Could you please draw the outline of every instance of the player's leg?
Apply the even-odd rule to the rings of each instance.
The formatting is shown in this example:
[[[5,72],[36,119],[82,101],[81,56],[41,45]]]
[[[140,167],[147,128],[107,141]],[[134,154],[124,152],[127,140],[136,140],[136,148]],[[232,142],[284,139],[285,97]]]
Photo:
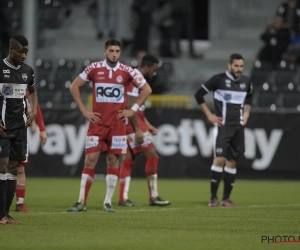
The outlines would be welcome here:
[[[7,169],[9,161],[9,158],[7,157],[2,157],[2,152],[0,152],[1,157],[0,160],[0,225],[4,225],[7,224],[8,218],[7,219],[6,206],[6,199],[7,181]],[[1,140],[0,142],[1,144]]]
[[[227,154],[227,150],[229,143],[231,137],[230,137],[228,132],[225,126],[220,127],[216,126],[215,125],[214,132],[215,141],[214,154],[214,159],[211,167],[210,176],[210,187],[211,195],[210,200],[207,206],[214,207],[218,205],[218,199],[217,194],[220,182],[222,178],[223,174],[223,168],[225,164]]]
[[[237,165],[237,159],[238,159],[243,155],[245,150],[244,131],[244,127],[240,126],[241,127],[235,127],[235,131],[234,135],[231,140],[230,146],[228,150],[228,159],[225,166],[224,171],[224,189],[222,203],[220,203],[224,206],[237,206],[230,199],[230,195],[234,186],[235,179],[237,171],[236,167]]]
[[[25,166],[25,162],[28,162],[26,161],[23,162],[22,161],[18,169],[17,179],[16,192],[16,207],[15,211],[18,212],[30,212],[30,210],[28,210],[24,203],[26,187],[26,183]]]
[[[21,222],[19,221],[14,220],[9,214],[10,208],[13,201],[16,190],[16,183],[18,170],[20,163],[20,161],[16,161],[10,160],[9,163],[7,173],[7,181],[6,200],[6,211],[8,218],[8,224],[21,224]]]
[[[80,186],[79,197],[77,202],[71,207],[66,210],[69,212],[85,212],[86,210],[86,206],[88,195],[94,179],[95,171],[95,167],[98,161],[101,152],[97,151],[99,152],[95,152],[87,154],[86,154],[84,163],[84,167],[82,171]]]
[[[106,184],[106,193],[105,198],[103,204],[103,210],[109,212],[115,212],[111,205],[112,203],[112,198],[117,184],[119,172],[118,166],[119,168],[119,155],[108,153],[107,156],[107,165]]]
[[[106,135],[110,129],[103,126],[100,126],[94,123],[90,123],[88,131],[86,138],[85,153],[85,159],[81,177],[80,189],[78,201],[73,206],[68,208],[67,212],[86,212],[86,206],[88,195],[94,179],[95,172],[95,168],[101,153],[107,150],[107,146],[105,142],[106,138]]]
[[[27,128],[25,127],[23,128],[12,131],[11,137],[13,138],[10,149],[10,154],[8,167],[7,172],[7,181],[6,204],[6,211],[8,218],[8,223],[11,224],[21,224],[21,222],[15,220],[9,215],[9,211],[15,195],[18,170],[20,163],[26,159],[27,145]]]
[[[159,196],[158,192],[157,177],[158,179],[157,170],[158,162],[159,158],[154,148],[152,143],[151,142],[148,146],[148,150],[142,153],[144,154],[146,158],[145,173],[147,180],[149,195],[149,205],[152,206],[156,206],[154,205],[160,206],[164,206],[169,205],[172,203],[170,201],[164,200]]]
[[[236,161],[234,160],[226,160],[226,164],[224,168],[224,179],[223,177],[224,185],[223,198],[221,204],[223,206],[236,206],[230,199],[230,195],[233,188],[236,174]]]
[[[131,178],[131,173],[134,163],[134,155],[132,151],[128,147],[125,157],[122,162],[120,169],[119,176],[119,200],[118,205],[121,206],[132,206],[136,205],[136,204],[130,201],[128,196]]]

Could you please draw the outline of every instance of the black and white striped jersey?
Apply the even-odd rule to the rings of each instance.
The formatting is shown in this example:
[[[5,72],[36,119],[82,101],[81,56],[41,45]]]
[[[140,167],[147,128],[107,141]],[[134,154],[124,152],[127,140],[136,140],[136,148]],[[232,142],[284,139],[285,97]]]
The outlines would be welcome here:
[[[218,116],[223,118],[223,125],[243,125],[243,119],[244,107],[245,103],[251,105],[252,97],[252,83],[249,77],[242,75],[239,79],[235,79],[227,70],[226,72],[219,74],[213,76],[213,77],[201,86],[207,92],[213,91],[213,94],[215,106],[215,114]]]
[[[27,119],[26,116],[26,104],[25,100],[26,90],[28,86],[34,85],[35,81],[34,71],[29,65],[25,64],[17,66],[12,65],[4,58],[0,63],[0,115],[0,119],[2,120],[2,124],[5,126],[6,130],[11,130],[19,128],[24,127]]]

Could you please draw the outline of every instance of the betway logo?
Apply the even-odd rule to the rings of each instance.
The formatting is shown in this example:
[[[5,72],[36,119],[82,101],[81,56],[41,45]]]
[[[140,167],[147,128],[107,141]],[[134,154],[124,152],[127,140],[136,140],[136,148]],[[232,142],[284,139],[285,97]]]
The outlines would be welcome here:
[[[185,157],[193,157],[199,154],[205,157],[211,157],[213,154],[213,141],[214,143],[213,127],[208,132],[202,120],[182,119],[178,128],[170,124],[164,124],[158,127],[158,135],[153,138],[158,153],[163,156],[171,156],[178,153]],[[78,129],[72,124],[61,125],[57,124],[50,124],[46,127],[48,136],[48,140],[46,144],[41,150],[48,155],[63,155],[63,164],[71,166],[78,163],[84,151],[86,134],[88,126],[88,123],[80,125]],[[273,129],[268,137],[265,129],[253,129],[245,128],[246,151],[245,155],[247,159],[254,159],[252,167],[257,170],[264,170],[269,166],[275,154],[284,132],[280,129]],[[39,133],[32,134],[28,129],[29,154],[36,154],[40,148]],[[256,158],[257,155],[256,148],[258,148],[261,158]]]
[[[79,126],[78,132],[75,125],[71,124],[62,125],[56,124],[50,124],[46,126],[47,136],[48,134],[48,139],[46,145],[42,149],[43,152],[48,155],[63,155],[63,163],[66,165],[73,165],[78,163],[84,151],[86,135],[88,127],[88,123]],[[40,147],[39,133],[32,134],[28,128],[28,135],[29,155],[37,153]]]
[[[193,157],[200,154],[204,157],[209,157],[213,155],[214,134],[213,133],[214,128],[211,128],[208,132],[203,121],[202,120],[182,119],[178,128],[170,124],[164,124],[158,127],[158,135],[154,139],[155,146],[158,153],[164,156],[171,156],[178,153],[186,157]],[[253,129],[245,128],[245,134],[246,148],[245,157],[248,159],[253,159],[252,168],[258,170],[264,170],[269,166],[275,154],[284,132],[280,129],[276,129],[272,130],[269,137],[264,129]],[[256,147],[257,147],[262,158],[256,159]],[[196,139],[197,145],[192,142]]]

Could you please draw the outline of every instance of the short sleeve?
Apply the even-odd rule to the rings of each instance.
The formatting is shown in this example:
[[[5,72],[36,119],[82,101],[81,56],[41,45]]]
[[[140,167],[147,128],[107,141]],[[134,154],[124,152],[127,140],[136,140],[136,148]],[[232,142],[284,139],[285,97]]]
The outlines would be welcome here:
[[[219,75],[215,75],[202,85],[202,86],[207,92],[214,91],[219,88],[218,87],[220,82],[220,77]]]
[[[89,81],[93,80],[91,78],[91,73],[92,69],[91,65],[87,66],[79,75],[84,81]]]
[[[140,88],[146,83],[146,81],[144,77],[138,70],[134,69],[130,72],[130,74],[132,77],[133,78],[132,83],[135,87],[139,89]]]

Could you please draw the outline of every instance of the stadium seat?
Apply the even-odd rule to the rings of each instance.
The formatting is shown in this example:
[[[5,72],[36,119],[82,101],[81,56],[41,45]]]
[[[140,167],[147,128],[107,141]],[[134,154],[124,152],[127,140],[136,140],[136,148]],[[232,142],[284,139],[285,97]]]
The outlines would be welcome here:
[[[283,98],[283,107],[285,108],[289,108],[298,109],[296,110],[300,111],[300,93],[284,93]]]
[[[75,78],[75,77],[78,72],[76,72],[76,65],[75,61],[71,60],[60,59],[57,66],[56,72],[54,78],[54,88],[56,89],[60,89],[69,88],[72,82]]]
[[[260,92],[258,96],[258,107],[263,108],[267,108],[273,111],[275,111],[278,107],[278,95],[276,93],[268,92]]]
[[[278,90],[287,90],[296,82],[297,72],[297,68],[295,64],[282,60],[277,66],[276,68],[275,79],[275,84],[278,88]]]
[[[258,60],[254,63],[254,65],[251,74],[251,79],[253,83],[254,91],[261,88],[262,85],[267,82],[269,83],[273,83],[273,69],[271,64],[267,62],[262,62]]]
[[[53,61],[51,60],[37,59],[36,62],[36,88],[39,89],[48,89],[50,90],[54,88],[53,83],[53,78],[52,80],[53,72]]]

